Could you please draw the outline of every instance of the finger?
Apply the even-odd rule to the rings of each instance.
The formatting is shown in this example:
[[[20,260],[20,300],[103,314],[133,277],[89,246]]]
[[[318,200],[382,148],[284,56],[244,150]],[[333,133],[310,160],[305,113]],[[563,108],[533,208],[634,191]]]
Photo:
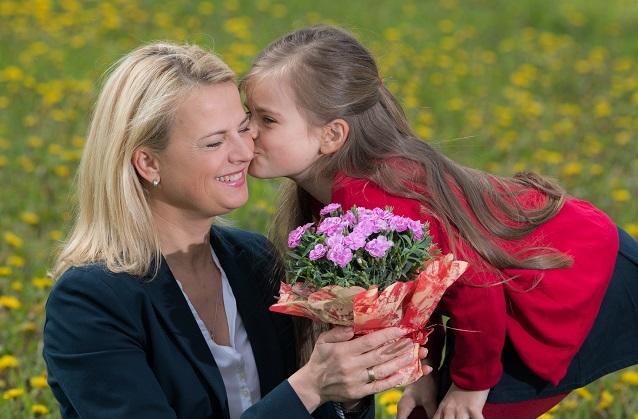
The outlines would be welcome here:
[[[399,401],[397,405],[397,412],[396,419],[407,419],[410,414],[414,409],[416,407],[416,403],[415,399],[411,396],[404,394]]]
[[[482,409],[472,408],[470,408],[470,418],[473,419],[484,419],[484,417],[482,413]]]
[[[349,340],[353,338],[354,334],[352,327],[340,326],[336,326],[331,329],[320,334],[317,340],[317,343],[331,343],[344,342]]]
[[[387,362],[378,365],[372,368],[376,379],[383,379],[392,375],[394,375],[401,369],[415,364],[418,369],[417,359],[415,350],[412,348]],[[367,380],[367,372],[366,374],[366,382]]]
[[[363,369],[381,364],[382,363],[389,361],[407,351],[408,349],[413,347],[414,343],[408,338],[402,338],[383,345],[375,349],[365,353],[357,355],[355,359],[357,364],[357,367]]]
[[[359,353],[363,353],[368,352],[388,342],[403,336],[409,332],[407,330],[396,327],[392,327],[379,330],[352,340],[350,343],[352,349]]]

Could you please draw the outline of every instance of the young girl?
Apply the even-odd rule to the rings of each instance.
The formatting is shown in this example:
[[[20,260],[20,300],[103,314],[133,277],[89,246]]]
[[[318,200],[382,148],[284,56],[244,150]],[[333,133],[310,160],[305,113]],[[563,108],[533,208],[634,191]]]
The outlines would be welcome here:
[[[445,293],[437,311],[449,317],[445,359],[435,380],[431,374],[407,388],[399,405],[399,417],[405,418],[415,406],[423,406],[429,418],[534,418],[549,409],[571,391],[613,371],[638,363],[638,244],[592,204],[569,196],[554,181],[528,172],[504,178],[458,165],[415,136],[398,102],[384,86],[372,55],[345,31],[325,25],[298,30],[272,43],[258,56],[243,83],[255,132],[255,157],[248,172],[259,178],[287,177],[295,182],[287,185],[273,225],[275,238],[281,240],[293,227],[312,220],[321,205],[335,201],[343,206],[392,207],[396,213],[428,222],[434,241],[443,252],[455,252],[458,258],[470,261],[470,270]],[[441,353],[442,339],[430,336],[430,353]],[[430,364],[439,367],[440,361],[431,355]]]

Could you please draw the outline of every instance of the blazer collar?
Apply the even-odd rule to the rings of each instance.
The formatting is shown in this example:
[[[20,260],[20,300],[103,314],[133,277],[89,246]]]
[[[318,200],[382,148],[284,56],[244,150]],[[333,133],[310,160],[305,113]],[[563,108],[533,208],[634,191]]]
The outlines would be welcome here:
[[[277,338],[277,331],[274,326],[267,311],[258,281],[269,280],[269,278],[265,278],[264,272],[256,272],[254,265],[256,261],[251,257],[252,253],[244,250],[253,243],[247,242],[241,242],[242,246],[236,245],[224,236],[231,234],[218,227],[213,227],[211,231],[211,243],[222,266],[227,276],[237,303],[237,309],[247,333],[258,370],[262,398],[287,377],[285,367],[282,361],[281,348]],[[255,279],[251,276],[260,276]]]
[[[264,302],[260,299],[259,291],[246,276],[254,274],[250,265],[251,261],[243,247],[237,246],[224,237],[224,231],[217,227],[212,227],[210,236],[211,244],[227,276],[237,303],[237,309],[242,320],[252,347],[258,371],[262,398],[285,378],[285,368],[281,359],[282,355],[276,332],[267,312],[263,312]],[[184,297],[164,257],[162,258],[157,276],[145,284],[152,302],[158,310],[159,315],[175,338],[182,351],[201,374],[200,378],[209,388],[219,401],[225,417],[228,419],[227,397],[221,374]]]

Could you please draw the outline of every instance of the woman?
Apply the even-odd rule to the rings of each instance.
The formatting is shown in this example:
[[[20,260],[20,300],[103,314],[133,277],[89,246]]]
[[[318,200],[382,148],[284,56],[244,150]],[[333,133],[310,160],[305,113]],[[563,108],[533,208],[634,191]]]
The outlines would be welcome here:
[[[395,328],[352,340],[352,330],[339,327],[321,335],[308,363],[295,372],[294,339],[289,319],[267,312],[278,286],[274,254],[267,241],[258,235],[213,225],[214,218],[242,205],[247,201],[246,171],[253,156],[253,136],[231,71],[221,60],[197,47],[158,43],[139,48],[121,60],[103,87],[96,106],[78,173],[78,216],[69,239],[58,258],[53,274],[58,281],[47,302],[43,350],[52,391],[60,403],[62,417],[209,418],[277,417],[281,415],[330,418],[356,407],[354,416],[372,417],[373,409],[357,400],[399,384],[392,372],[411,361],[409,341]],[[326,401],[345,402],[341,406]]]

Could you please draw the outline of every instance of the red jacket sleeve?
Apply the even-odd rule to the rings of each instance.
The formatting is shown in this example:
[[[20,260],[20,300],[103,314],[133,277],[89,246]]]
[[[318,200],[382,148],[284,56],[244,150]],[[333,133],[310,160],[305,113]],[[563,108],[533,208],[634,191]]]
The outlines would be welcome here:
[[[448,289],[442,299],[437,312],[450,317],[449,324],[455,336],[455,348],[451,368],[452,379],[458,387],[470,390],[482,390],[494,386],[502,375],[501,355],[505,340],[506,328],[506,311],[504,290],[502,285],[493,285],[500,281],[495,275],[476,272],[471,265],[467,272]],[[444,253],[449,251],[448,241],[440,224],[435,218],[424,212],[422,206],[417,200],[390,195],[373,182],[367,180],[343,177],[339,179],[333,190],[332,202],[339,203],[346,211],[355,205],[370,208],[391,206],[395,214],[428,222],[433,240]],[[428,343],[433,359],[433,365],[437,365],[438,355],[443,342],[435,333],[430,336]]]

